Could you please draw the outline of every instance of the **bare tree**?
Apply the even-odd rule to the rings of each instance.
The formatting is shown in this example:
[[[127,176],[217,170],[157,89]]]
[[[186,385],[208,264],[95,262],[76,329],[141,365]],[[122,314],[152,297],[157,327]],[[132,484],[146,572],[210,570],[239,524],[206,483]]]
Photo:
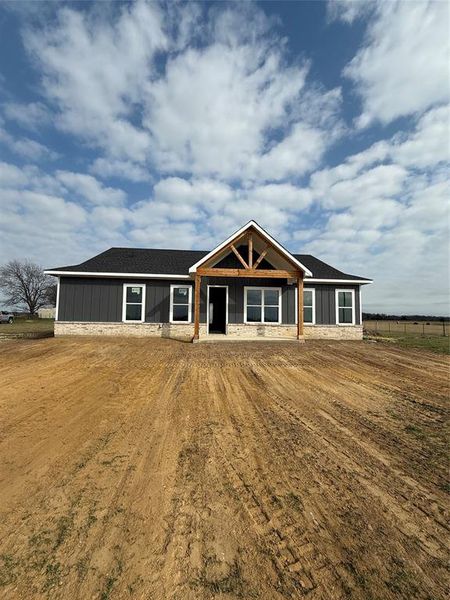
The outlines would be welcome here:
[[[56,306],[57,296],[57,284],[55,283],[50,283],[50,284],[47,289],[46,296],[46,303],[55,307]]]
[[[39,308],[48,302],[48,289],[53,283],[52,278],[44,274],[41,267],[29,261],[21,262],[17,260],[13,260],[0,268],[0,289],[4,292],[5,296],[4,301],[11,306],[26,306],[31,316],[34,316]]]

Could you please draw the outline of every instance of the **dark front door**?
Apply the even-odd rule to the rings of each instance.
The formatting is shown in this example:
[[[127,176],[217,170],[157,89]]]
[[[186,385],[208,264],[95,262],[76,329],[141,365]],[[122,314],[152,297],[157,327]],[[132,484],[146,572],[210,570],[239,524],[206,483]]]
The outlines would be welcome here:
[[[226,334],[226,311],[227,289],[223,287],[209,287],[209,333],[213,333]]]

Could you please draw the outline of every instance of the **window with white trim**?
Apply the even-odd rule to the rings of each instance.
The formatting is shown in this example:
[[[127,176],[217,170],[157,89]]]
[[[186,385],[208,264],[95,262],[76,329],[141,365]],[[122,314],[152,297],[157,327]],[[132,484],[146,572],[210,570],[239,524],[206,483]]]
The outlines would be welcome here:
[[[128,322],[143,322],[145,319],[145,285],[139,284],[124,284],[123,293],[123,309],[122,320]]]
[[[191,322],[192,310],[192,286],[175,285],[171,285],[170,300],[170,322],[175,323],[187,323]]]
[[[305,325],[315,325],[316,321],[316,317],[315,298],[316,292],[315,288],[304,288],[303,293],[303,321]],[[298,290],[296,287],[295,292],[295,324],[297,324],[298,318]]]
[[[309,289],[305,288],[303,292],[303,314],[304,324],[315,324],[315,289]]]
[[[245,303],[244,323],[273,323],[277,324],[281,323],[281,288],[267,288],[245,287],[244,293]]]
[[[348,290],[336,289],[336,323],[339,325],[355,325],[355,295],[354,290]]]

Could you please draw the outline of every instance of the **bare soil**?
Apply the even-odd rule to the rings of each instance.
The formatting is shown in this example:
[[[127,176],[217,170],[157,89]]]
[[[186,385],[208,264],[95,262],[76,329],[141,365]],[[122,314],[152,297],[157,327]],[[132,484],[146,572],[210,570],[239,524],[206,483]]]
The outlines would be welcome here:
[[[101,599],[285,599],[445,599],[448,593],[446,565],[449,555],[447,459],[446,455],[449,357],[365,342],[324,342],[256,344],[186,344],[168,340],[71,338],[3,342],[0,348],[0,598]]]

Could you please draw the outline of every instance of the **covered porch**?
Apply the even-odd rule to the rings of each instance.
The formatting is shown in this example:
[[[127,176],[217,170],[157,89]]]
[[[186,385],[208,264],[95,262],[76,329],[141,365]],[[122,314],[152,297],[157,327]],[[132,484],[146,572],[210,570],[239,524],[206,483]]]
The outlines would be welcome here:
[[[194,281],[194,333],[192,341],[229,341],[233,340],[248,341],[304,341],[303,299],[304,276],[312,274],[304,266],[256,223],[250,222],[190,268],[190,274]]]

